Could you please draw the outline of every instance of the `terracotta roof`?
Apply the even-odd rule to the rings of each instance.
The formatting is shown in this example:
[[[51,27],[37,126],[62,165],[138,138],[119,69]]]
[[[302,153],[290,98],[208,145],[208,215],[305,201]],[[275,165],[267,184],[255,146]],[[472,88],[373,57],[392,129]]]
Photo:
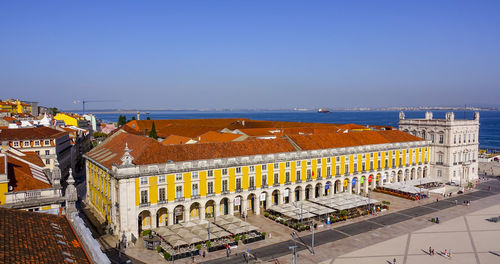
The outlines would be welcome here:
[[[121,164],[120,158],[124,155],[125,142],[129,148],[134,159],[133,163],[138,165],[150,164],[184,161],[210,159],[252,155],[277,153],[280,152],[291,152],[295,150],[288,140],[284,139],[266,140],[259,140],[231,142],[196,144],[172,145],[164,145],[153,139],[147,137],[134,135],[126,132],[122,130],[116,133],[85,155],[95,160],[106,167],[111,169],[112,164]]]
[[[174,135],[170,135],[161,142],[161,144],[166,145],[182,144],[186,144],[187,142],[191,140],[191,138]]]
[[[0,141],[6,140],[7,141],[18,140],[41,139],[51,139],[58,138],[69,133],[66,132],[62,132],[52,128],[46,127],[38,127],[34,128],[27,128],[5,129],[0,131]]]
[[[137,134],[146,135],[151,128],[154,121],[156,130],[159,137],[165,138],[171,135],[176,135],[194,138],[211,131],[219,131],[225,128],[232,130],[237,129],[263,129],[262,131],[269,129],[273,130],[277,128],[308,127],[328,127],[335,126],[335,124],[313,123],[290,122],[280,121],[251,120],[247,118],[230,118],[226,119],[183,119],[163,120],[132,120],[123,127],[131,127],[136,132],[126,131]],[[254,134],[260,136],[265,135],[266,134]],[[260,130],[252,130],[256,133]]]
[[[0,263],[91,263],[83,247],[66,217],[62,216],[11,209],[4,208],[0,208]]]
[[[395,130],[389,130],[387,131],[351,131],[347,133],[335,133],[311,135],[288,135],[302,150],[309,150],[333,148],[350,147],[355,146],[403,142],[418,141],[422,141],[423,139],[401,131]]]
[[[9,181],[8,185],[12,187],[14,192],[52,188],[47,178],[43,172],[43,169],[45,165],[38,155],[34,152],[23,152],[18,155],[10,151],[9,151],[7,156],[8,170],[7,174]],[[5,162],[3,154],[0,157],[0,173],[4,173],[4,166]]]
[[[198,139],[200,143],[222,142],[230,142],[235,140],[241,137],[243,137],[244,136],[239,134],[225,133],[221,133],[214,131],[210,131],[202,135],[200,135]]]

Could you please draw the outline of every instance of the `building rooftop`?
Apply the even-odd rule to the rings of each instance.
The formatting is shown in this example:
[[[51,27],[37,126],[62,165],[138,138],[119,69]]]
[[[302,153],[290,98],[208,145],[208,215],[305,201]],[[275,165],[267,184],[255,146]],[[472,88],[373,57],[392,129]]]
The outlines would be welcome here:
[[[185,144],[191,140],[192,140],[191,138],[187,137],[180,136],[174,135],[170,135],[161,142],[164,145],[170,145],[181,144]]]
[[[121,158],[125,151],[126,143],[133,158],[133,163],[137,165],[154,164],[173,162],[187,161],[257,155],[293,152],[297,150],[293,144],[287,139],[280,137],[276,139],[257,139],[241,141],[223,142],[199,144],[169,145],[164,145],[153,139],[128,133],[124,130],[120,130],[96,148],[85,155],[111,170],[113,164],[121,164]],[[308,135],[287,135],[301,150],[309,150],[348,147],[367,145],[417,141],[422,141],[422,139],[397,130],[387,131],[353,131],[346,133],[335,133]]]
[[[26,140],[45,139],[51,139],[58,138],[69,133],[63,132],[52,128],[46,127],[37,127],[33,128],[27,128],[5,129],[0,130],[0,141]]]
[[[8,184],[14,192],[44,189],[53,188],[43,170],[45,165],[38,155],[34,152],[22,152],[15,150],[9,150],[8,152],[0,154],[0,174],[5,174],[5,154],[7,154],[7,175],[9,182]]]
[[[70,223],[65,216],[62,216],[11,209],[4,208],[0,208],[0,263],[91,263],[91,262],[74,231]]]

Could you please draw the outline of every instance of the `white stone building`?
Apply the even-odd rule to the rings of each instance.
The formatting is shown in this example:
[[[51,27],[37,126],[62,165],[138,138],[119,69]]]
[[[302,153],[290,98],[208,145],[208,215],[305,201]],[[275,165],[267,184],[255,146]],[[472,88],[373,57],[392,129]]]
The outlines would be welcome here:
[[[460,119],[456,119],[453,112],[446,113],[445,119],[433,119],[433,112],[426,112],[425,119],[405,119],[405,114],[401,112],[399,118],[399,129],[430,141],[431,147],[431,164],[430,168],[431,176],[440,179],[444,182],[453,182],[459,185],[465,185],[478,179],[478,163],[479,143],[478,139],[479,131],[479,113],[475,111],[473,120]]]

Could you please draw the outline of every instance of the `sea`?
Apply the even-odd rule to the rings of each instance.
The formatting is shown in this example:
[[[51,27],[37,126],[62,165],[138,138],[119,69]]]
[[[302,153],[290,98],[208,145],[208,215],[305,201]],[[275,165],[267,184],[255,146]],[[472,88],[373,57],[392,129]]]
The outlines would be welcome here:
[[[147,112],[143,111],[140,117],[142,119],[180,119],[196,119],[219,118],[247,118],[257,120],[272,120],[281,121],[304,122],[330,123],[343,124],[351,123],[365,125],[386,125],[398,127],[399,115],[399,111],[333,111],[329,113],[319,113],[312,111],[151,111]],[[479,136],[480,148],[485,148],[500,149],[500,111],[480,111],[480,129]],[[105,122],[117,122],[120,113],[115,113],[95,112],[97,118]],[[473,119],[473,111],[455,111],[455,119]],[[405,111],[406,118],[424,118],[426,111]],[[437,119],[443,119],[447,111],[433,111],[433,117]],[[128,113],[129,114],[125,114],[128,121],[137,114]]]

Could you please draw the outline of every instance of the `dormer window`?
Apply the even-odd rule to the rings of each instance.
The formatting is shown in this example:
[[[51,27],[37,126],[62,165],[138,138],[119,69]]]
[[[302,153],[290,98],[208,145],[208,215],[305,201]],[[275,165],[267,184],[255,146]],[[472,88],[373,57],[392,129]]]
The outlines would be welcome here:
[[[147,185],[148,184],[148,180],[147,177],[141,177],[140,180],[140,184],[143,185]]]
[[[48,146],[49,144],[50,146],[50,140],[45,140],[44,143],[44,145]]]
[[[30,147],[31,143],[30,145],[30,141],[24,141],[23,144],[24,147]]]
[[[241,167],[236,167],[236,173],[240,174],[242,171]]]
[[[35,146],[40,146],[40,140],[35,140],[34,143]]]
[[[20,146],[20,142],[18,141],[14,141],[13,143],[13,147],[19,147]]]

